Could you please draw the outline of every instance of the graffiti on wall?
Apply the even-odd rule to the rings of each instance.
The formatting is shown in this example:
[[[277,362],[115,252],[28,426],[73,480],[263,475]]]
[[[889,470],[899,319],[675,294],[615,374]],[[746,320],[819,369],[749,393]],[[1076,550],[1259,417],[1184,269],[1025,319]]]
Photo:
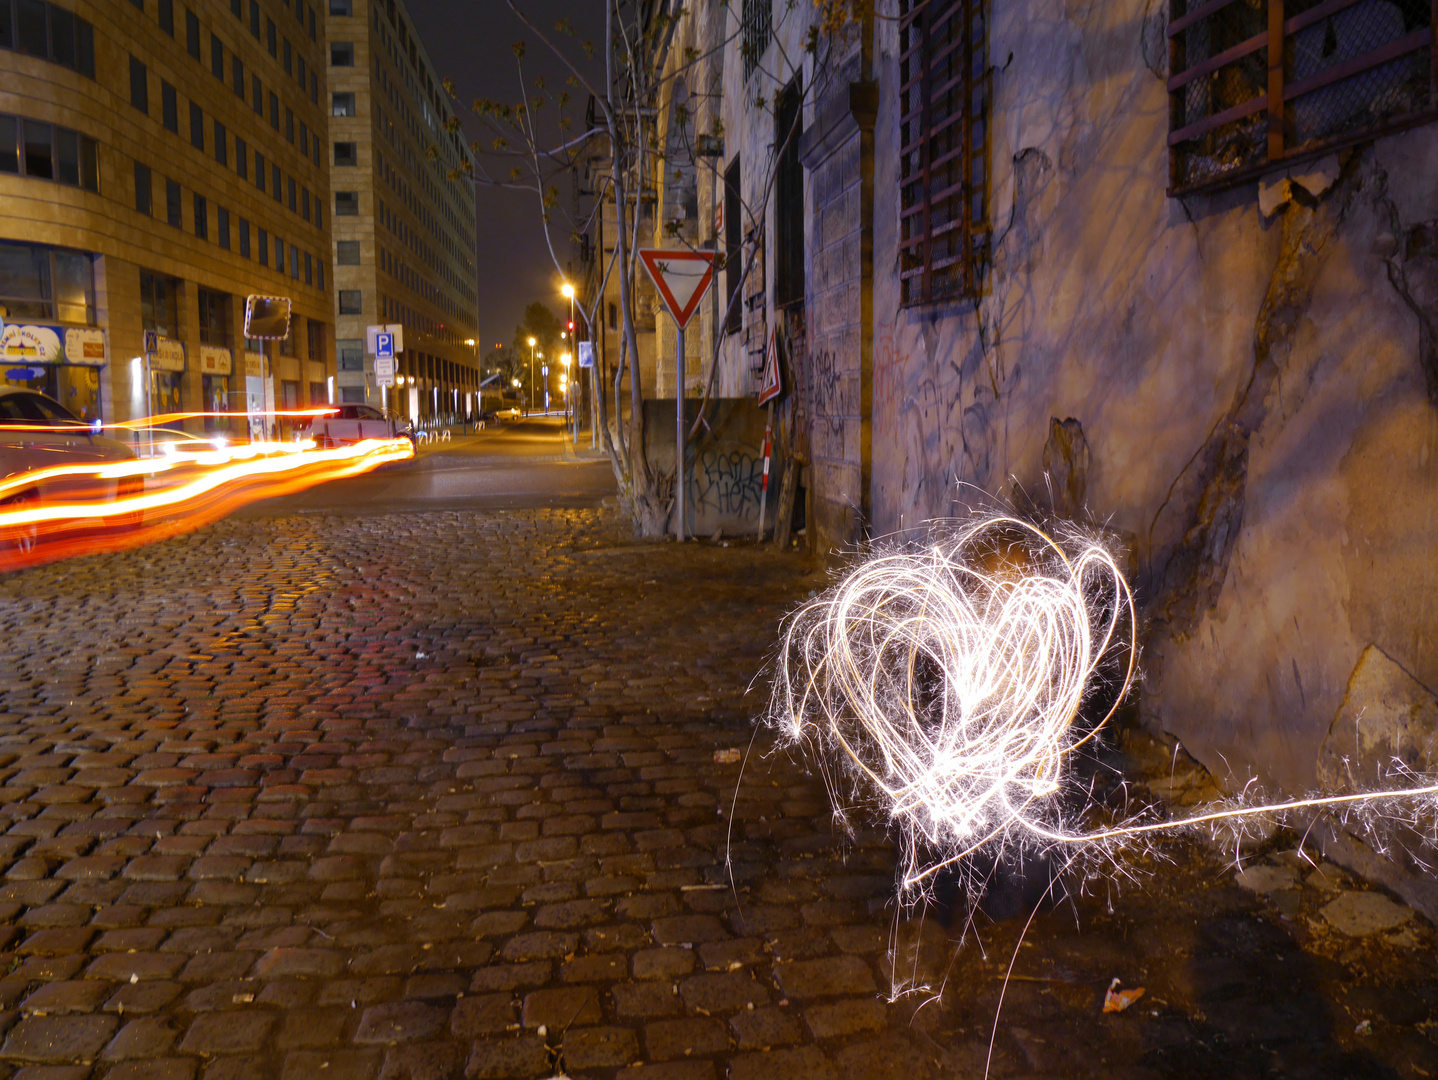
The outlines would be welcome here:
[[[876,434],[882,437],[896,434],[903,371],[907,364],[907,355],[900,355],[895,346],[894,325],[882,323],[877,329],[874,347],[873,370],[873,411]]]
[[[711,515],[729,521],[757,522],[762,492],[763,458],[744,450],[728,450],[706,449],[699,454],[693,473],[691,493],[697,515]]]

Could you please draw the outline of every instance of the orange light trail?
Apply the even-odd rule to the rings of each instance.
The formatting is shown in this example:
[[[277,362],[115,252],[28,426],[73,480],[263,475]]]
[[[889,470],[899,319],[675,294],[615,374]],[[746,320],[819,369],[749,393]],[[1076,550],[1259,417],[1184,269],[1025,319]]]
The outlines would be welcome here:
[[[310,443],[263,442],[220,447],[196,453],[182,452],[160,458],[49,467],[0,480],[0,500],[15,500],[44,484],[88,485],[96,489],[139,482],[142,490],[112,498],[89,497],[88,490],[64,501],[29,501],[0,508],[0,571],[54,561],[76,555],[134,547],[194,530],[256,500],[290,494],[328,481],[356,475],[414,456],[408,438],[365,441],[322,450]]]

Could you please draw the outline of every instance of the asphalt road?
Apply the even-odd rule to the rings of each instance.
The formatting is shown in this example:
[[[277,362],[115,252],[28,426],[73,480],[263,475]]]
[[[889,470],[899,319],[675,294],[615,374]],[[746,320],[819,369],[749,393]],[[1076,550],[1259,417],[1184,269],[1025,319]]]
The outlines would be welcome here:
[[[332,482],[298,494],[254,503],[238,514],[245,518],[286,516],[297,513],[352,514],[362,515],[454,509],[473,510],[556,508],[580,509],[597,507],[617,492],[614,477],[607,459],[588,450],[588,434],[582,432],[577,453],[559,418],[533,418],[496,425],[473,435],[459,435],[433,449],[423,448],[414,459],[354,478]]]

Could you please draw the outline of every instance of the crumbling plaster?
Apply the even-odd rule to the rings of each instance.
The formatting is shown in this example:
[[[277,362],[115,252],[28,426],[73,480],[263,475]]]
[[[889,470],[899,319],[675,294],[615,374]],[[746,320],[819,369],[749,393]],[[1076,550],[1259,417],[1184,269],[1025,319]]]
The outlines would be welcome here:
[[[1182,200],[1168,197],[1162,3],[1152,0],[1071,1],[1065,4],[994,5],[990,58],[993,82],[991,184],[995,256],[982,299],[935,309],[901,309],[897,278],[898,156],[896,26],[880,18],[876,32],[881,101],[876,135],[873,533],[910,528],[994,496],[1045,503],[1044,456],[1054,418],[1077,420],[1085,444],[1087,513],[1126,537],[1145,610],[1143,716],[1175,735],[1220,777],[1236,787],[1251,776],[1293,790],[1314,784],[1318,751],[1364,647],[1374,643],[1428,687],[1438,686],[1435,532],[1438,503],[1438,422],[1421,361],[1417,309],[1433,302],[1420,224],[1438,219],[1438,129],[1418,128],[1333,160],[1331,184],[1317,196],[1290,184],[1269,218],[1261,212],[1256,184]]]

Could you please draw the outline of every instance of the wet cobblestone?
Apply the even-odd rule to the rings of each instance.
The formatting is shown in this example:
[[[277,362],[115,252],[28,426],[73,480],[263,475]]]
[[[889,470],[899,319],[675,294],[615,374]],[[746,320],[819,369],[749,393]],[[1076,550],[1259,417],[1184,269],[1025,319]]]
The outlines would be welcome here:
[[[716,763],[716,750],[748,747],[763,691],[751,688],[783,610],[817,583],[789,558],[749,549],[635,544],[616,516],[594,510],[234,520],[152,548],[50,566],[0,579],[0,629],[12,646],[0,660],[0,1080],[530,1080],[559,1074],[662,1080],[919,1080],[941,1076],[1285,1075],[1438,1075],[1427,1026],[1438,995],[1417,969],[1432,949],[1431,928],[1417,919],[1396,937],[1325,947],[1292,897],[1284,910],[1237,888],[1210,856],[1186,849],[1113,910],[1105,893],[1039,918],[1019,950],[1020,920],[963,925],[893,918],[893,849],[879,831],[836,838],[822,789],[798,764],[759,741],[743,767]],[[1101,1018],[1102,988],[1110,975],[1149,979],[1152,1010]],[[1381,1061],[1349,1032],[1360,1013],[1387,1025]],[[989,1047],[1003,974],[1018,949],[991,1061]],[[1405,986],[1406,1011],[1384,988]]]

